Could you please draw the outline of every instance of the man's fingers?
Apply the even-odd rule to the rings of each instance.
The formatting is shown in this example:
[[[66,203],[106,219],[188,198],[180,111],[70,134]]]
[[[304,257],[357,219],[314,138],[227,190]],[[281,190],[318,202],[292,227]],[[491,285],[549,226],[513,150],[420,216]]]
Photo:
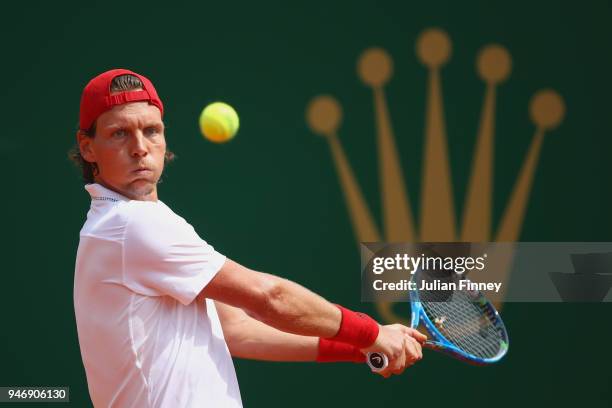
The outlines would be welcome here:
[[[411,337],[407,337],[408,343],[408,352],[409,356],[408,357],[411,364],[422,359],[422,349],[420,344],[418,341]]]
[[[404,360],[401,363],[398,368],[393,371],[393,374],[398,375],[402,374],[407,366],[408,358],[409,358],[407,353],[408,341],[409,341],[407,336],[404,336],[403,341]]]
[[[417,330],[412,328],[407,328],[407,334],[411,337],[418,341],[420,343],[422,343],[426,341],[428,337]]]
[[[423,357],[422,349],[422,345],[417,341],[415,340],[414,344],[418,355],[418,358],[420,361]]]
[[[397,374],[402,372],[406,365],[407,357],[406,349],[405,348],[405,344],[406,338],[404,338],[401,350],[397,358],[390,362],[389,367],[389,371],[394,374]]]
[[[401,356],[397,359],[396,364],[394,367],[393,371],[396,372],[397,372],[404,369],[402,368],[405,368],[407,356],[405,350],[402,350]]]
[[[398,325],[404,333],[414,338],[419,342],[423,342],[427,340],[427,336],[415,329],[407,326],[402,325]]]
[[[407,339],[407,361],[409,365],[411,365],[418,360],[418,355],[414,344],[415,340],[409,337]]]

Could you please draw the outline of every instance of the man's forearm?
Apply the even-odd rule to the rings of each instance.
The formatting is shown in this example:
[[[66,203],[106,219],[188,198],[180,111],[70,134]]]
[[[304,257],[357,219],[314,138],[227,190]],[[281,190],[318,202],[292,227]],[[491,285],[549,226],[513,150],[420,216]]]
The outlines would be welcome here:
[[[254,271],[244,267],[228,259],[223,267],[202,292],[202,296],[242,309],[256,319],[281,331],[305,336],[324,337],[332,337],[338,333],[342,319],[342,313],[337,307],[320,296],[293,282],[268,274]]]
[[[269,326],[249,316],[242,310],[219,302],[215,302],[223,329],[226,342],[232,356],[241,358],[271,361],[292,361],[296,362],[313,361],[317,358],[318,348],[318,338],[287,333]]]
[[[329,302],[322,297],[294,282],[267,274],[263,274],[271,287],[268,291],[265,307],[257,308],[259,310],[246,310],[254,317],[267,325],[274,327],[282,331],[306,336],[325,337],[331,337],[337,334],[342,320],[342,315],[338,307]]]

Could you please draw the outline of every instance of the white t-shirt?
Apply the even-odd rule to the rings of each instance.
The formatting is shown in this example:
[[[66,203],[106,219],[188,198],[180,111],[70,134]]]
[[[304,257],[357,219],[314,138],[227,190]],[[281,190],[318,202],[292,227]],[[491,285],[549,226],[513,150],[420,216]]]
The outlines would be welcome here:
[[[160,201],[155,202],[131,200],[98,184],[85,185],[92,198],[86,221],[81,231],[75,269],[74,302],[80,348],[92,401],[96,407],[143,408],[242,407],[241,398],[233,364],[213,301],[196,297],[221,268],[226,258],[198,236],[191,225]]]

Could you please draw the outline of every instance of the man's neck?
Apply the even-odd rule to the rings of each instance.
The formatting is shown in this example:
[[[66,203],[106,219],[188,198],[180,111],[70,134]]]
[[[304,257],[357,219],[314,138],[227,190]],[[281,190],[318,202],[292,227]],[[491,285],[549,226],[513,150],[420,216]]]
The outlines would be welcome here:
[[[98,177],[94,177],[94,182],[101,185],[106,188],[114,192],[130,199],[130,200],[147,201],[158,202],[157,190],[155,185],[152,189],[140,192],[141,191],[123,191],[120,189],[114,187],[108,183]]]

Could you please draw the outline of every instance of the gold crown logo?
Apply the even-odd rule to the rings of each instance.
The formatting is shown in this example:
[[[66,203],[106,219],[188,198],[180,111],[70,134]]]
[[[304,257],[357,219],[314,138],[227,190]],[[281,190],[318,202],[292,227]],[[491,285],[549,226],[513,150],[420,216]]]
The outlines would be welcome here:
[[[415,226],[406,184],[403,176],[384,89],[393,74],[393,61],[389,54],[382,48],[371,48],[364,51],[358,60],[357,69],[361,81],[372,89],[375,112],[384,237],[376,224],[349,162],[340,143],[338,133],[342,119],[342,109],[336,99],[328,95],[321,95],[312,99],[306,110],[306,121],[314,133],[324,136],[329,144],[357,242],[389,241],[394,242],[461,242],[518,241],[545,133],[557,127],[565,116],[565,105],[561,96],[553,90],[546,89],[536,92],[529,103],[530,117],[535,126],[535,133],[496,231],[492,227],[493,181],[493,147],[495,130],[496,94],[497,86],[506,80],[511,73],[512,61],[509,52],[502,45],[492,44],[482,47],[476,59],[477,73],[486,85],[470,178],[467,187],[460,228],[456,226],[455,207],[447,148],[446,129],[442,98],[441,70],[451,57],[452,45],[448,34],[439,28],[430,28],[420,34],[416,42],[416,55],[428,71],[428,84],[425,117],[425,139],[419,229]],[[407,321],[393,313],[391,305],[379,303],[376,309],[386,321]]]

